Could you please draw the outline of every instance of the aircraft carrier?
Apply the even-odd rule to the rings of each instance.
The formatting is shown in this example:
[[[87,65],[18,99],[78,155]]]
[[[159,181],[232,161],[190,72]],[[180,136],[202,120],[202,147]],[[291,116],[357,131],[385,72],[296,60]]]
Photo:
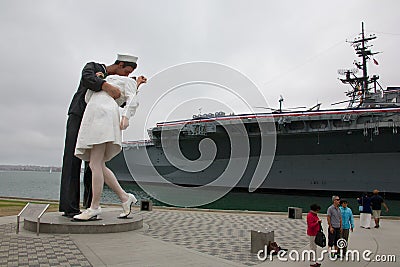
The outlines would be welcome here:
[[[249,144],[249,152],[241,159],[247,163],[244,172],[240,174],[236,188],[257,188],[272,191],[277,190],[286,192],[295,191],[358,192],[370,191],[376,188],[383,192],[398,194],[400,190],[400,172],[397,165],[400,161],[400,134],[398,130],[400,123],[400,87],[381,88],[378,75],[369,76],[367,68],[376,53],[371,51],[368,43],[377,37],[372,35],[366,37],[363,24],[360,36],[351,42],[360,62],[354,61],[355,68],[339,71],[341,82],[349,86],[346,103],[347,108],[322,110],[320,104],[302,111],[287,111],[282,108],[266,113],[227,115],[223,112],[195,115],[192,119],[157,123],[155,127],[149,130],[150,140],[125,142],[123,146],[123,151],[108,164],[120,181],[133,181],[130,170],[135,170],[135,180],[152,183],[152,179],[146,175],[150,167],[154,168],[165,180],[178,185],[201,186],[211,183],[224,173],[233,157],[241,157],[241,154],[235,155],[232,151],[233,142],[242,141]],[[199,171],[190,171],[191,162],[202,161],[200,146],[204,140],[211,140],[216,149],[212,162]],[[263,164],[262,140],[266,135],[273,144],[274,156],[266,173],[255,172],[258,166]],[[170,140],[178,140],[179,151],[186,159],[187,168],[171,164],[166,152]],[[151,162],[151,167],[143,156],[147,155]]]

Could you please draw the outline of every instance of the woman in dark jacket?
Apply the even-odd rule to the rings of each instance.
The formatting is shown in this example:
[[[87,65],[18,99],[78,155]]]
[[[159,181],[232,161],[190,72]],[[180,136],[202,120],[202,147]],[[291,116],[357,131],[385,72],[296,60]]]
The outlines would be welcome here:
[[[371,199],[368,194],[369,193],[364,193],[362,197],[357,199],[360,206],[360,227],[363,228],[370,229],[371,219],[371,215],[372,211],[371,206]]]

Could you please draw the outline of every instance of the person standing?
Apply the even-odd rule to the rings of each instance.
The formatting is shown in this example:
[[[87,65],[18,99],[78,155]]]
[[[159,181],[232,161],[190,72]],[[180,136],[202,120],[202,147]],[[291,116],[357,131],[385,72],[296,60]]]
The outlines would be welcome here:
[[[348,201],[344,199],[343,198],[340,202],[340,209],[342,217],[342,233],[341,237],[345,240],[346,240],[346,247],[343,248],[343,255],[345,255],[347,251],[349,235],[350,231],[353,232],[354,226],[354,219],[352,211],[348,206]]]
[[[371,219],[371,212],[372,214],[371,205],[371,198],[369,197],[367,192],[365,192],[362,197],[357,199],[361,209],[360,212],[360,226],[361,228],[370,229]]]
[[[386,208],[385,209],[387,213],[389,210],[388,206],[386,204],[383,199],[379,194],[379,190],[375,189],[374,191],[373,189],[373,195],[371,198],[372,215],[373,215],[375,223],[375,228],[379,228],[380,226],[380,217],[381,213],[382,205]]]
[[[310,248],[314,253],[313,255],[311,254],[310,262],[310,266],[313,267],[317,267],[321,266],[321,264],[317,262],[317,246],[315,242],[315,238],[317,234],[320,230],[321,224],[321,219],[319,219],[318,214],[321,208],[320,206],[316,204],[312,204],[310,207],[310,211],[307,215],[307,235],[309,236]]]
[[[342,217],[341,212],[339,208],[340,203],[340,199],[339,196],[332,196],[332,200],[333,204],[329,207],[327,211],[328,233],[328,246],[329,248],[330,246],[332,258],[333,257],[335,253],[333,253],[332,248],[334,247],[335,249],[336,255],[338,251],[337,242],[340,238],[340,237],[342,230]]]
[[[74,155],[77,138],[83,114],[86,108],[85,95],[89,89],[95,92],[104,91],[115,99],[119,98],[121,93],[118,88],[108,83],[96,74],[100,72],[106,75],[111,74],[116,74],[124,76],[128,76],[136,67],[136,58],[126,55],[118,55],[117,59],[112,65],[108,66],[100,63],[90,62],[85,65],[82,71],[80,83],[76,92],[74,95],[69,107],[64,150],[60,189],[60,194],[59,211],[64,213],[63,216],[72,217],[80,213],[79,205],[80,201],[80,184],[81,160]],[[91,170],[85,162],[84,185],[84,207],[90,206],[91,198]]]

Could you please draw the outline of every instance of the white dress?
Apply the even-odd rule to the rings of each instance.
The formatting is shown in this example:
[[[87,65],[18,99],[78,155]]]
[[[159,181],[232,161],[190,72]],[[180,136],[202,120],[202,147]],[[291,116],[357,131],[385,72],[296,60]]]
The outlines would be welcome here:
[[[112,85],[118,87],[121,91],[121,97],[115,100],[110,95],[104,91],[95,92],[89,89],[84,97],[87,104],[82,120],[79,131],[75,151],[75,156],[85,161],[89,161],[91,148],[96,144],[107,143],[104,160],[109,161],[121,151],[122,136],[122,132],[120,128],[120,116],[126,116],[128,119],[134,115],[139,104],[137,100],[136,80],[128,77],[115,75],[108,75],[105,80]],[[120,110],[119,106],[126,101],[126,105],[120,115]]]

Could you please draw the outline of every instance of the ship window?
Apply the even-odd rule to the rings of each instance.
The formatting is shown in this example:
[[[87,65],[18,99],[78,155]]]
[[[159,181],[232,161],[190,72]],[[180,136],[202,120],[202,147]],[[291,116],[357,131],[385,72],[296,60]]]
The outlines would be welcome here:
[[[322,121],[311,121],[310,124],[310,128],[315,129],[323,129],[327,127],[328,125],[328,121],[324,120],[320,120]]]
[[[333,120],[333,123],[334,127],[344,127],[345,126],[345,122],[341,120]]]
[[[290,130],[301,130],[305,128],[304,122],[302,121],[294,121],[292,122],[288,125]]]

